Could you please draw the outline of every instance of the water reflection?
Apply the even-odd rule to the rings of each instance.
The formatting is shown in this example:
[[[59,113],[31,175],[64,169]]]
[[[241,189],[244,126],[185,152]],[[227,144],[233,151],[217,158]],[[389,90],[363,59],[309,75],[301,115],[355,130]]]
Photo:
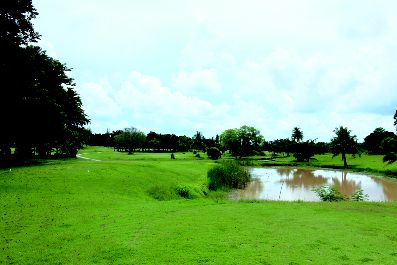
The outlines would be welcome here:
[[[382,187],[383,192],[387,200],[393,201],[397,201],[397,195],[395,182],[387,181],[389,182],[382,181],[381,179],[375,178],[373,180]]]
[[[284,171],[281,169],[277,169],[277,173],[281,175],[279,176],[284,176],[286,177],[280,180],[280,181],[285,183],[285,185],[286,185],[292,189],[301,188],[301,187],[308,188],[312,188],[314,187],[323,185],[327,183],[327,179],[320,175],[316,176],[314,173],[314,171],[301,169],[288,169],[288,171]],[[280,174],[281,171],[284,175]]]
[[[344,196],[350,196],[359,189],[363,189],[365,194],[368,194],[370,201],[388,201],[393,200],[397,201],[397,181],[360,174],[343,171],[327,170],[316,170],[298,169],[291,167],[279,167],[277,168],[252,168],[251,172],[255,179],[243,190],[234,191],[231,195],[232,198],[241,199],[258,199],[281,200],[293,200],[320,201],[313,189],[322,185],[336,185]]]
[[[332,177],[332,184],[338,187],[338,189],[342,194],[346,196],[350,196],[356,191],[363,188],[361,186],[361,181],[357,181],[353,179],[349,179],[347,178],[348,172],[344,171],[343,171],[341,172],[340,173],[341,177],[340,179],[337,177]]]

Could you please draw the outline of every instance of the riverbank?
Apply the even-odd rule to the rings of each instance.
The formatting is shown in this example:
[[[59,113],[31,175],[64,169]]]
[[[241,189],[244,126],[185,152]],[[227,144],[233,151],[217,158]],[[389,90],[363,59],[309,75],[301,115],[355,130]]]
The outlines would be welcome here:
[[[290,166],[308,168],[317,168],[346,170],[356,172],[368,173],[393,178],[397,178],[397,163],[389,164],[382,162],[383,156],[379,155],[371,155],[363,154],[360,156],[353,157],[350,155],[347,156],[348,168],[344,168],[341,156],[332,157],[332,154],[326,154],[322,155],[316,155],[308,162],[297,162],[292,155],[288,157],[277,157],[273,159],[267,159],[269,158],[262,159],[259,157],[251,157],[247,159],[255,165],[262,166]]]

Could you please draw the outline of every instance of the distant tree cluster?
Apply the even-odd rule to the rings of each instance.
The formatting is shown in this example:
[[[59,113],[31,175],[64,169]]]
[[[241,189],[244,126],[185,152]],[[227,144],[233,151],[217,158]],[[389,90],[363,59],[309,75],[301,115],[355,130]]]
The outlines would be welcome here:
[[[138,151],[161,152],[177,152],[198,151],[207,152],[210,148],[220,148],[218,135],[214,138],[205,138],[201,132],[197,132],[193,137],[184,136],[178,136],[174,134],[161,134],[152,131],[145,135],[144,133],[133,127],[111,132],[107,132],[104,134],[90,134],[88,144],[92,145],[114,147],[114,149],[120,152],[127,152],[132,153]]]
[[[32,4],[32,0],[3,0],[0,5],[0,78],[1,82],[0,99],[0,118],[1,122],[0,139],[0,163],[4,163],[12,159],[25,160],[37,155],[45,157],[55,154],[60,156],[75,157],[78,150],[82,145],[89,134],[84,127],[89,121],[82,108],[82,104],[79,96],[74,89],[73,79],[66,74],[70,71],[64,64],[49,56],[39,47],[30,45],[39,39],[38,33],[34,31],[32,21],[38,14]],[[12,147],[15,153],[10,152]]]
[[[359,144],[355,135],[346,127],[341,126],[334,129],[335,136],[328,142],[319,142],[310,139],[305,141],[303,131],[298,127],[294,127],[292,131],[291,138],[278,139],[266,142],[259,130],[251,126],[244,125],[239,128],[225,130],[220,136],[206,139],[201,132],[197,132],[193,137],[181,136],[177,136],[174,134],[159,134],[152,131],[146,135],[134,128],[127,129],[104,134],[91,134],[90,143],[97,145],[112,146],[118,151],[126,151],[130,153],[135,151],[172,152],[200,151],[207,152],[208,157],[212,159],[217,159],[221,156],[223,152],[229,151],[232,156],[239,158],[255,155],[266,155],[265,151],[270,152],[273,158],[283,155],[289,156],[292,154],[296,161],[301,162],[309,161],[316,155],[320,154],[331,153],[335,156],[341,155],[344,167],[348,167],[347,158],[347,154],[354,156],[363,152],[373,154],[384,155],[384,161],[390,163],[397,161],[397,137],[395,133],[386,131],[382,128],[377,128],[365,138],[363,143]],[[394,119],[394,125],[397,126],[397,110]]]

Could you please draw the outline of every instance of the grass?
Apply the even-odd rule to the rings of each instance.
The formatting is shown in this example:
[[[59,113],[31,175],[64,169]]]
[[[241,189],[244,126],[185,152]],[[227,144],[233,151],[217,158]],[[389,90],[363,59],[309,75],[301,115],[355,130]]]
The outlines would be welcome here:
[[[347,155],[348,169],[354,171],[372,173],[393,177],[397,177],[397,163],[389,164],[382,162],[383,156],[381,155],[372,155],[362,154],[361,156],[357,156],[353,157],[351,155]],[[271,165],[280,166],[285,165],[300,166],[317,167],[328,168],[343,169],[343,161],[341,155],[334,157],[330,154],[325,154],[323,155],[315,155],[313,159],[308,162],[296,162],[293,156],[277,158],[276,160],[257,163],[263,165]]]
[[[0,170],[0,264],[397,264],[397,203],[342,202],[338,203],[282,202],[239,202],[226,200],[221,192],[212,192],[207,196],[202,195],[195,199],[184,199],[180,195],[167,200],[157,200],[150,194],[150,190],[179,187],[188,187],[197,191],[206,183],[207,170],[215,165],[214,161],[206,159],[196,159],[192,153],[176,153],[176,160],[170,160],[170,154],[139,153],[132,155],[114,152],[111,148],[91,147],[80,151],[80,155],[101,161],[78,159],[51,161],[41,165]]]

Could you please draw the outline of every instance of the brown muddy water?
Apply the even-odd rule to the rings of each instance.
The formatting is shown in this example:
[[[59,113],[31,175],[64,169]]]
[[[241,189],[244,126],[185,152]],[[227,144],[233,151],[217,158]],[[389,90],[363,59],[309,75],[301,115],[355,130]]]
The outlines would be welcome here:
[[[397,181],[392,179],[379,177],[372,175],[342,171],[322,169],[315,170],[301,169],[290,167],[278,167],[276,168],[250,168],[253,179],[244,190],[235,190],[229,195],[233,199],[243,199],[274,200],[293,201],[297,200],[308,201],[320,201],[319,197],[312,189],[324,185],[336,185],[341,193],[346,196],[350,196],[360,188],[368,195],[367,201],[397,201]]]

